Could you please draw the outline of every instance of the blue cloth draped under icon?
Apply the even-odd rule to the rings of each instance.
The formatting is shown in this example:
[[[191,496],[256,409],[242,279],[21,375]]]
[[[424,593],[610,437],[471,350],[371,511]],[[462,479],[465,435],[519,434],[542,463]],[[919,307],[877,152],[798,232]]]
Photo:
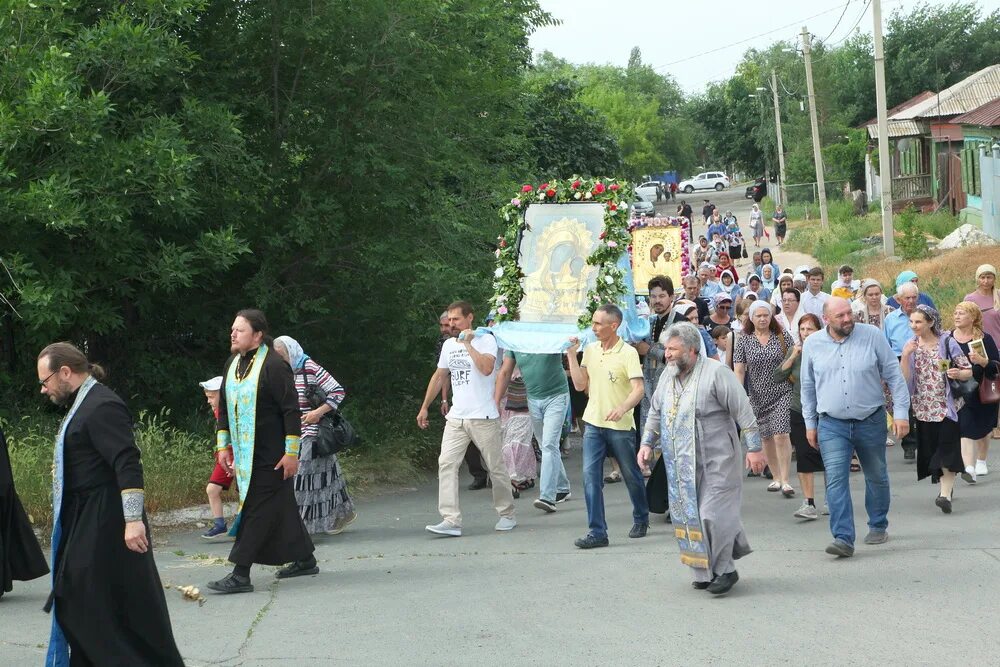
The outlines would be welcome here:
[[[496,337],[498,346],[503,349],[529,353],[548,354],[564,352],[569,345],[568,339],[573,336],[580,338],[582,346],[596,339],[591,329],[580,330],[575,324],[508,321],[489,327],[480,327],[479,332],[492,334]],[[649,335],[650,329],[648,320],[638,317],[634,297],[635,291],[631,269],[631,264],[627,253],[623,253],[617,264],[624,274],[626,292],[617,305],[622,310],[623,320],[618,330],[618,335],[628,342],[638,342]]]

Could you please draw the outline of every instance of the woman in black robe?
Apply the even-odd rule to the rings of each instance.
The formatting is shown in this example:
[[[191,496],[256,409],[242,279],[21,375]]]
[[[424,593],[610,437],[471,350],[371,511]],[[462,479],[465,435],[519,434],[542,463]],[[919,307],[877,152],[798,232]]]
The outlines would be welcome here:
[[[0,429],[0,598],[4,593],[12,591],[12,580],[27,581],[43,576],[49,572],[48,566],[14,487],[12,470],[7,445],[3,431]]]

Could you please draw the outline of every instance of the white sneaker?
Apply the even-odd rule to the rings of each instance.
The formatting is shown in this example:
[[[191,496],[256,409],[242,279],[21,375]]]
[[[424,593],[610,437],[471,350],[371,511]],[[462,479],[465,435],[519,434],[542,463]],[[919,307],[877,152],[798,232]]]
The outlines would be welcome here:
[[[440,535],[456,537],[463,535],[461,527],[456,526],[447,521],[443,521],[438,524],[425,526],[425,529],[430,532]]]
[[[824,501],[824,505],[822,513],[824,515],[829,515],[830,513],[828,505],[828,503]]]
[[[495,531],[509,531],[513,529],[516,525],[516,520],[512,517],[501,517],[498,521],[495,526]]]
[[[977,474],[975,466],[967,466],[964,472],[961,473],[961,478],[969,484],[975,484],[977,481]]]
[[[977,476],[987,475],[989,471],[985,460],[977,460],[975,467],[975,472]]]
[[[803,501],[802,505],[794,514],[795,517],[811,520],[816,520],[818,517],[818,513],[817,509],[814,505],[810,505],[807,501]]]

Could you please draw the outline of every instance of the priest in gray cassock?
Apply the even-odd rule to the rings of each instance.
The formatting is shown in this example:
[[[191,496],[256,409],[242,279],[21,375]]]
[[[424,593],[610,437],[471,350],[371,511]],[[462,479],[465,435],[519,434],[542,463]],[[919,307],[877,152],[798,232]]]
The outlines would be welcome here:
[[[733,372],[725,364],[700,356],[701,336],[695,325],[685,322],[671,325],[665,334],[667,366],[654,393],[638,456],[639,467],[648,468],[653,448],[660,448],[665,461],[670,509],[682,563],[692,568],[694,588],[719,595],[728,592],[739,578],[734,561],[751,552],[740,517],[744,461],[736,426],[748,448],[744,463],[755,472],[761,472],[766,464],[756,420],[746,393]]]

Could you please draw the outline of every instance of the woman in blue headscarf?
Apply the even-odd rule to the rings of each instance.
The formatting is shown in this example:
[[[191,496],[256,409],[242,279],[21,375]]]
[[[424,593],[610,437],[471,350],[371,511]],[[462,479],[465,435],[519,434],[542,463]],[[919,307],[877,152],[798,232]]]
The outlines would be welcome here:
[[[322,532],[335,535],[341,533],[357,516],[337,455],[314,457],[313,445],[318,435],[318,423],[323,415],[338,408],[345,397],[345,390],[327,371],[305,354],[300,344],[289,336],[280,336],[274,340],[274,350],[292,367],[302,415],[302,428],[298,471],[295,477],[295,495],[301,517],[310,535]],[[307,389],[313,386],[319,387],[327,394],[323,404],[314,408],[306,398]]]

